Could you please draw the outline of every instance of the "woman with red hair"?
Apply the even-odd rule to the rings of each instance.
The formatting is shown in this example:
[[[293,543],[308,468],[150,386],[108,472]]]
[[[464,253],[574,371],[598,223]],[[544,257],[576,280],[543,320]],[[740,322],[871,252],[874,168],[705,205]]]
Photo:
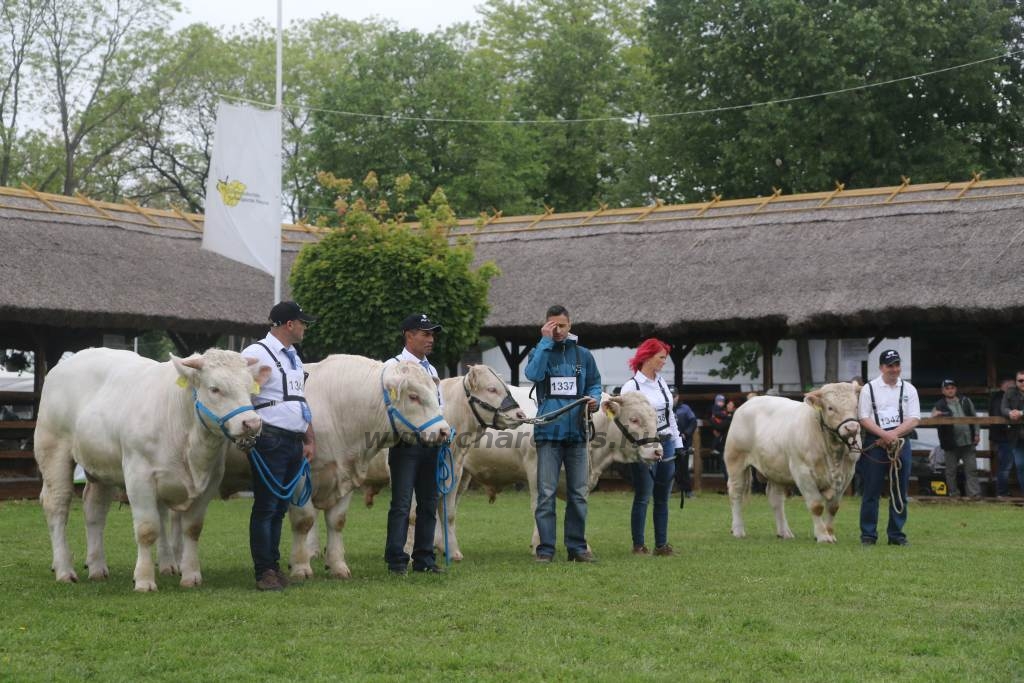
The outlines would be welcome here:
[[[653,515],[655,538],[654,556],[668,556],[676,554],[667,539],[669,501],[675,468],[675,451],[683,446],[672,407],[672,395],[667,384],[657,374],[663,369],[671,349],[669,345],[652,337],[643,342],[629,362],[630,369],[634,371],[635,375],[622,386],[621,393],[639,392],[652,404],[657,416],[657,427],[664,453],[663,458],[655,464],[638,463],[631,465],[635,492],[631,515],[631,530],[634,554],[645,555],[652,553],[645,544],[645,528],[648,504],[653,496]]]

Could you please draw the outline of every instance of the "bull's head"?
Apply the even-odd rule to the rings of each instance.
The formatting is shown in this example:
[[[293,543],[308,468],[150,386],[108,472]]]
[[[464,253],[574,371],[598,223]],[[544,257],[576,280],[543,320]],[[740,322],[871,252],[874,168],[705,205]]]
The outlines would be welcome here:
[[[819,413],[822,426],[851,448],[859,447],[860,433],[860,424],[858,418],[859,395],[861,390],[860,384],[855,383],[835,383],[826,385],[805,395],[804,401]]]
[[[471,366],[463,379],[463,386],[468,403],[479,425],[501,430],[514,428],[523,422],[527,416],[511,393],[509,388],[491,368],[485,365]]]
[[[448,439],[451,429],[441,414],[436,385],[432,377],[419,365],[410,360],[386,366],[382,380],[383,388],[391,404],[390,408],[393,428],[401,439],[408,443],[423,442],[433,444],[440,443]]]
[[[204,354],[182,359],[172,355],[171,360],[183,383],[194,390],[196,401],[204,406],[213,417],[200,410],[198,417],[208,429],[216,433],[222,433],[230,439],[241,449],[246,451],[253,446],[262,426],[261,419],[251,407],[252,402],[251,395],[258,392],[258,385],[265,383],[271,375],[271,369],[267,366],[259,366],[257,359],[248,359],[235,352],[209,348]],[[249,410],[238,410],[247,406]]]
[[[601,404],[601,409],[606,411],[622,435],[622,446],[621,451],[627,462],[643,461],[650,462],[659,460],[663,455],[663,449],[657,434],[657,417],[654,409],[646,398],[637,391],[620,396],[605,398]]]

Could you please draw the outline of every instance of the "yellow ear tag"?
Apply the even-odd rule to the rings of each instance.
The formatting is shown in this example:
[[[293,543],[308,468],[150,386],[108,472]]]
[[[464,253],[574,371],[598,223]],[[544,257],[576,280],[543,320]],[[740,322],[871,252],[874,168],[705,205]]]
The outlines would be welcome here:
[[[176,382],[177,385],[182,388],[187,388],[189,383],[187,378],[184,376],[179,375],[179,376]]]
[[[398,393],[396,389],[393,388],[389,390],[389,395],[390,399],[392,402],[396,402],[398,397]]]
[[[606,408],[605,411],[606,414],[608,419],[614,419],[614,416],[615,417],[613,412],[610,408]]]
[[[260,385],[254,380],[252,385],[250,389],[250,394],[255,395],[259,393],[260,389]]]

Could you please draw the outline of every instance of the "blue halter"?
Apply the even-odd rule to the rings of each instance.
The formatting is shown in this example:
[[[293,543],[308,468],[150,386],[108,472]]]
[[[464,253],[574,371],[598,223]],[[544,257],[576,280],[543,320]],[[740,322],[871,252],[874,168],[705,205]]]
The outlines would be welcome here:
[[[207,431],[213,432],[202,418],[204,416],[216,424],[227,439],[233,441],[234,439],[228,431],[225,426],[229,419],[239,414],[247,411],[254,410],[253,405],[248,405],[242,406],[233,410],[221,417],[219,417],[203,404],[198,396],[197,390],[192,388],[196,412],[200,419],[200,422]]]
[[[439,414],[418,427],[409,421],[392,403],[388,392],[384,385],[384,371],[382,371],[381,378],[381,384],[383,399],[384,403],[393,432],[396,436],[400,435],[395,423],[396,418],[404,425],[414,432],[418,439],[426,428],[434,424],[443,420],[443,416]]]

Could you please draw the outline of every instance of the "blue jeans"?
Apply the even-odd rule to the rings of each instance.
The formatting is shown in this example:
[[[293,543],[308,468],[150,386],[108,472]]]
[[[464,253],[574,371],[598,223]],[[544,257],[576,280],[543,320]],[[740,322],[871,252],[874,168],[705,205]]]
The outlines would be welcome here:
[[[863,480],[863,489],[860,516],[861,539],[878,540],[877,525],[879,514],[879,500],[883,484],[889,472],[890,464],[888,456],[884,449],[869,447],[878,439],[871,434],[865,438],[864,449],[858,464]],[[889,540],[898,540],[906,537],[902,530],[907,518],[907,499],[911,466],[911,441],[907,437],[898,456],[902,465],[899,474],[899,484],[902,513],[895,510],[894,502],[890,497],[887,533]]]
[[[407,569],[410,556],[404,551],[408,528],[413,492],[416,499],[416,518],[412,554],[413,570],[421,570],[435,566],[434,540],[438,494],[436,475],[438,448],[403,444],[389,449],[388,460],[390,469],[392,497],[388,515],[386,544],[384,558],[391,570],[402,571]]]
[[[538,493],[535,518],[539,536],[539,544],[536,550],[537,556],[553,556],[555,551],[556,531],[556,493],[560,472],[564,462],[566,477],[566,509],[564,523],[564,541],[569,555],[580,555],[588,549],[585,534],[587,511],[588,477],[589,462],[585,443],[549,442],[536,442],[537,452],[537,483]]]
[[[631,464],[634,490],[635,490],[631,513],[631,531],[633,545],[643,545],[645,541],[645,528],[648,505],[653,493],[653,517],[656,547],[667,545],[667,533],[669,512],[668,506],[676,463],[675,456],[675,447],[671,440],[661,441],[664,452],[664,459],[653,464],[641,463]]]
[[[1018,441],[1016,445],[1005,442],[998,443],[998,455],[999,467],[997,475],[997,495],[1005,496],[1009,495],[1009,477],[1012,469],[1016,469],[1018,487],[1024,495],[1024,443]]]
[[[281,532],[283,519],[290,504],[290,500],[282,500],[274,495],[254,470],[252,475],[253,501],[249,527],[250,547],[257,579],[267,570],[279,570]],[[283,484],[290,482],[298,474],[302,461],[302,435],[277,429],[268,429],[266,424],[254,446],[277,481]]]

